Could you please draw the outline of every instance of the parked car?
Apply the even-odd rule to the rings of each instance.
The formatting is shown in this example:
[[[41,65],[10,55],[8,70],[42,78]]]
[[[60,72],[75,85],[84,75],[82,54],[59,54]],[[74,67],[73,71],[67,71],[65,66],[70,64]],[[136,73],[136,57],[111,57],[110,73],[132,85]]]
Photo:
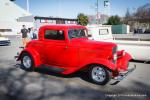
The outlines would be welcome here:
[[[9,46],[11,43],[9,39],[5,37],[0,36],[0,46]]]
[[[27,45],[18,56],[17,61],[21,61],[21,64],[23,68],[27,70],[31,70],[43,68],[54,72],[58,74],[62,74],[66,75],[71,74],[78,71],[82,71],[86,72],[87,76],[93,83],[103,85],[109,82],[111,78],[118,79],[121,77],[123,78],[128,72],[128,67],[129,61],[133,58],[127,52],[121,51],[117,51],[117,46],[115,43],[107,42],[101,42],[95,41],[88,39],[88,35],[86,27],[78,25],[45,25],[47,26],[43,26],[39,29],[38,40],[34,40],[28,43]]]

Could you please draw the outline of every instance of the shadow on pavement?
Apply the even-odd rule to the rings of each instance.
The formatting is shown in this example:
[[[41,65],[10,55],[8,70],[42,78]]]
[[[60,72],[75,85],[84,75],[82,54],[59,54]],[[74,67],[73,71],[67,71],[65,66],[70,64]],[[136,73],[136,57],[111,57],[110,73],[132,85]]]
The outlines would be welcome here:
[[[140,63],[149,64],[150,64],[150,61],[146,61],[138,60],[131,60],[130,62]]]
[[[40,72],[38,73],[50,75],[63,78],[80,78],[85,81],[90,82],[90,80],[89,80],[86,72],[81,72],[81,71],[73,73],[74,74],[65,75],[56,73],[49,71],[48,71],[44,69],[36,69],[35,72]]]
[[[79,84],[78,83],[76,79],[73,81],[66,81],[65,78],[69,78],[80,77],[82,73],[77,73],[67,76],[60,75],[50,72],[40,71],[40,73],[36,72],[28,72],[16,67],[12,66],[0,66],[0,94],[1,100],[135,100],[133,99],[140,100],[149,100],[150,96],[150,86],[140,82],[132,80],[136,88],[130,87],[127,88],[123,87],[117,86],[112,87],[111,85],[106,87],[95,85],[90,85],[86,86]],[[146,96],[145,97],[131,96],[109,96],[112,94],[146,94]],[[98,89],[93,89],[96,88]]]

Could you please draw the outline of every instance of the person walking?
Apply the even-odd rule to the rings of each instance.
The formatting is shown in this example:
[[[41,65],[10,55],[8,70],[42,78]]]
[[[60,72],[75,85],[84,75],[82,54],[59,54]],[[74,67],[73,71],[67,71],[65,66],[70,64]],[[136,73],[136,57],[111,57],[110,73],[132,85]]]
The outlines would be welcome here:
[[[22,36],[22,40],[24,48],[25,47],[28,41],[27,36],[28,32],[28,28],[27,30],[25,25],[23,25],[21,30]]]

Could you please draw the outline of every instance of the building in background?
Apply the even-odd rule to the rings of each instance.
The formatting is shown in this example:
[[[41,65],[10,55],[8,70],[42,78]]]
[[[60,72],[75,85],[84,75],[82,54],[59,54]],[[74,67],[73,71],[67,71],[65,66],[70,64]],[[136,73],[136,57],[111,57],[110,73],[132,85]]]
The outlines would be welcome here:
[[[60,18],[49,17],[45,17],[33,16],[32,14],[25,10],[20,7],[13,2],[12,2],[9,0],[0,0],[0,13],[1,11],[0,16],[0,34],[3,35],[15,35],[19,33],[20,33],[20,31],[22,27],[22,25],[26,25],[27,28],[35,27],[38,30],[40,26],[50,24],[77,24],[77,19]]]
[[[26,25],[28,27],[32,27],[33,25],[33,23],[27,22],[18,22],[18,18],[21,17],[33,15],[31,14],[17,5],[13,2],[12,2],[9,0],[0,0],[0,34],[5,35],[13,35],[18,33],[19,31],[20,33],[20,30],[22,26],[22,25]]]
[[[131,18],[126,19],[125,18],[124,23],[130,25],[131,28],[130,29],[131,32],[138,33],[149,33],[150,35],[150,18],[139,18],[133,17]]]
[[[47,17],[33,16],[26,16],[24,17],[20,17],[18,18],[18,22],[30,22],[34,24],[34,28],[38,30],[41,26],[45,25],[56,24],[77,24],[77,19],[62,18],[52,17]]]
[[[34,23],[36,29],[39,29],[40,26],[51,24],[77,24],[77,19],[73,19],[63,18],[49,17],[43,17],[35,16],[34,19],[35,20]]]
[[[112,34],[129,34],[130,32],[130,26],[129,25],[121,24],[119,25],[113,25],[111,26],[112,32]]]

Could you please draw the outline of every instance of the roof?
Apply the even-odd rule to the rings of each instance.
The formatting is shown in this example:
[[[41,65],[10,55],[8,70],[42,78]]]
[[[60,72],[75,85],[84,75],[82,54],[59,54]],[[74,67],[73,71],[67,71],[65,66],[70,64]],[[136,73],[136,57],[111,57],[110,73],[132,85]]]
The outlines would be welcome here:
[[[34,19],[36,20],[37,19],[41,19],[54,20],[64,20],[73,21],[77,21],[77,19],[64,18],[51,17],[45,17],[35,16]]]
[[[45,25],[41,27],[41,29],[44,28],[48,27],[60,29],[58,28],[87,28],[85,26],[79,25],[72,25],[68,24],[70,25],[66,24],[57,24],[53,25]]]

